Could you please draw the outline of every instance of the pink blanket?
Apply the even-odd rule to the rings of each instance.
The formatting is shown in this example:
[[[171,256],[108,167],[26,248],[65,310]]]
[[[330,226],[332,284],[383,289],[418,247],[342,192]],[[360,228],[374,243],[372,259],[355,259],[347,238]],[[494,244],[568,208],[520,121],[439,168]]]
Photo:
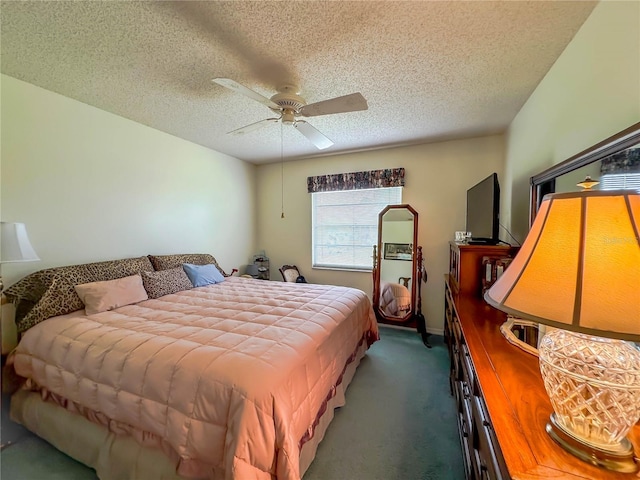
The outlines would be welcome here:
[[[114,428],[123,426],[158,437],[181,457],[179,473],[214,478],[299,480],[299,444],[313,430],[314,422],[359,344],[378,340],[377,324],[368,297],[359,290],[343,287],[275,282],[232,277],[219,284],[198,288],[89,316],[82,311],[46,320],[25,332],[13,359],[17,374],[28,379],[31,386],[42,389],[113,422]]]

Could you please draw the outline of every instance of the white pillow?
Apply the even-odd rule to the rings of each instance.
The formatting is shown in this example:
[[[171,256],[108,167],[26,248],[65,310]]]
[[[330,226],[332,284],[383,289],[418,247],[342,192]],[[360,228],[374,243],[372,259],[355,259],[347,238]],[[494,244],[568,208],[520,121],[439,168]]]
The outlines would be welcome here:
[[[75,290],[85,306],[86,315],[89,315],[114,309],[121,306],[133,304],[148,299],[148,295],[143,285],[141,275],[138,274],[114,280],[88,283],[75,286]]]

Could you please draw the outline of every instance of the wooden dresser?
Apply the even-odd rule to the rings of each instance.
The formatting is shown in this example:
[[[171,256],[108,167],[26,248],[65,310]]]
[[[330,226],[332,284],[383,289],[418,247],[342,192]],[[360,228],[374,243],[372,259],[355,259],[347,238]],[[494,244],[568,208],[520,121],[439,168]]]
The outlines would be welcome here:
[[[450,388],[458,408],[458,423],[467,479],[527,479],[580,479],[584,480],[617,479],[639,479],[640,475],[609,472],[581,461],[565,451],[546,434],[545,427],[552,409],[542,382],[536,357],[508,343],[499,331],[499,327],[506,318],[505,314],[489,306],[478,295],[455,293],[449,275],[445,275],[445,340],[448,346],[451,360]],[[629,436],[638,452],[640,452],[640,426],[636,425]]]

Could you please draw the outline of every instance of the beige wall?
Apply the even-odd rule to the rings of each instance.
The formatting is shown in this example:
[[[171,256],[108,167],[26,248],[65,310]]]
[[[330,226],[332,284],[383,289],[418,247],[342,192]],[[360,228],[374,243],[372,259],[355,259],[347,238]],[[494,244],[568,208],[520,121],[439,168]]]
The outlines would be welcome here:
[[[2,221],[18,221],[26,223],[31,240],[42,261],[29,263],[2,265],[2,273],[8,285],[27,273],[47,267],[143,255],[154,253],[205,252],[214,254],[226,271],[246,263],[255,248],[254,183],[255,166],[4,75],[1,79],[2,108],[1,181]]]
[[[281,219],[281,164],[260,165],[257,169],[258,215],[258,247],[265,250],[271,261],[271,279],[282,279],[277,268],[284,264],[296,264],[309,282],[352,286],[361,289],[371,296],[372,286],[371,273],[311,269],[311,196],[307,193],[306,180],[308,176],[386,168],[402,167],[406,168],[406,185],[403,191],[403,202],[412,205],[419,214],[419,245],[423,246],[427,269],[430,276],[428,283],[423,288],[423,312],[427,318],[429,332],[442,333],[444,287],[443,276],[448,270],[448,242],[453,239],[454,231],[465,229],[466,190],[473,185],[495,171],[502,178],[504,159],[504,137],[499,135],[485,137],[301,160],[284,164],[284,196],[285,218]]]
[[[514,235],[522,240],[528,230],[529,180],[531,176],[597,143],[640,120],[640,2],[604,1],[599,3],[585,23],[528,100],[511,124],[507,136],[507,159],[502,200],[502,209]]]

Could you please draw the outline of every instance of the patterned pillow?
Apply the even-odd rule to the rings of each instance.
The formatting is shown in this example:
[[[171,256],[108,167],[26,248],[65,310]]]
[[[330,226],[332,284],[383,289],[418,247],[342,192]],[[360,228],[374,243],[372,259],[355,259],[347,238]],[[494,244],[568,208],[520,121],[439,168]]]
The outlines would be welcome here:
[[[159,271],[149,272],[142,272],[142,278],[144,286],[150,299],[155,299],[167,295],[194,288],[191,282],[181,266],[178,267]]]
[[[199,265],[214,264],[218,270],[225,276],[229,276],[222,270],[213,256],[209,254],[175,254],[171,255],[148,255],[149,259],[153,266],[157,271],[179,267],[186,263],[191,264]]]
[[[3,292],[9,300],[17,304],[16,311],[16,325],[20,333],[48,318],[84,309],[85,307],[75,290],[75,285],[101,281],[112,280],[138,274],[144,271],[153,271],[153,267],[147,257],[140,257],[117,260],[52,268],[43,270],[30,274]]]

